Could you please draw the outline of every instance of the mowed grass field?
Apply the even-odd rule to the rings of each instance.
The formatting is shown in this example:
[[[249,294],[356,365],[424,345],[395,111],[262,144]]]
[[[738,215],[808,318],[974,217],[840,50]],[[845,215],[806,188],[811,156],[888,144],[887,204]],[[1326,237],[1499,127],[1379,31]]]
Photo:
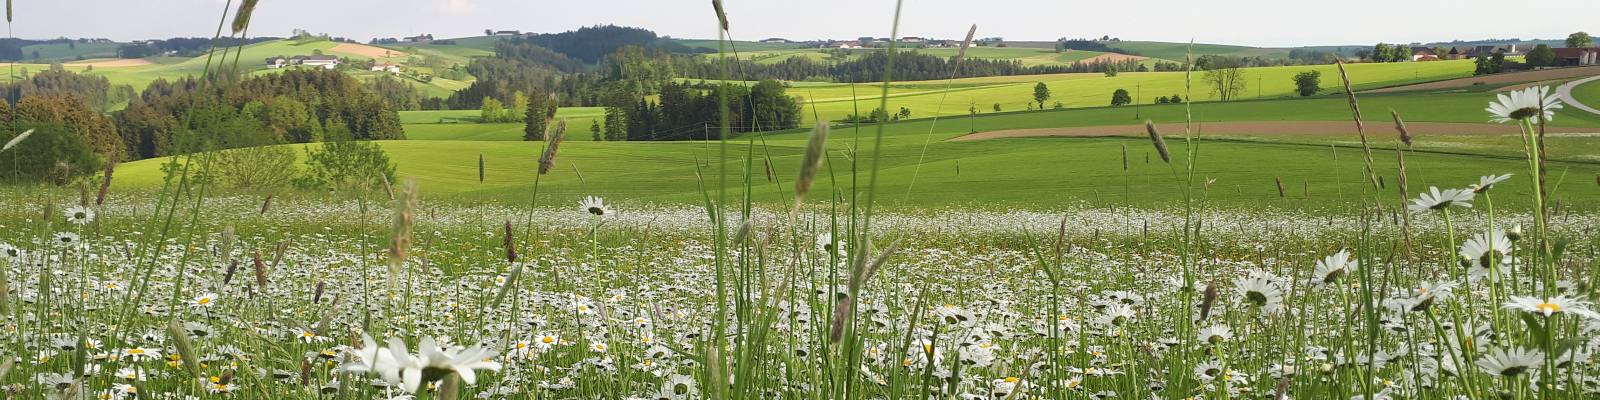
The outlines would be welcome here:
[[[299,41],[293,40],[277,40],[247,45],[242,50],[235,48],[224,56],[221,52],[209,60],[213,64],[237,65],[241,68],[254,74],[273,73],[278,70],[267,69],[263,61],[269,57],[282,56],[311,55],[319,51],[326,54],[355,59],[371,59],[405,65],[411,56],[400,50],[393,49],[391,54],[360,54],[335,50],[341,44],[324,40]],[[105,59],[68,63],[62,67],[74,72],[107,77],[112,85],[131,85],[137,90],[142,90],[157,79],[172,79],[202,74],[208,62],[208,56],[189,58],[174,58],[166,57],[143,59],[146,65],[113,66],[97,65],[96,61],[109,62],[130,60]],[[466,86],[468,82],[437,78],[427,83],[406,79],[432,96],[445,96]],[[15,67],[12,78],[20,78],[23,68],[33,73],[51,68],[49,64],[18,63]],[[365,71],[354,71],[351,75],[360,78],[369,78],[377,74]],[[449,60],[466,63],[467,57],[446,54]],[[376,48],[375,53],[386,49]]]
[[[949,142],[973,129],[982,131],[1043,127],[1134,124],[1129,107],[999,114],[894,123],[886,127],[881,157],[880,199],[922,207],[1045,207],[1076,203],[1157,205],[1172,203],[1181,192],[1143,134],[1136,130],[1120,137],[1066,138],[1023,138]],[[1199,176],[1216,180],[1207,196],[1214,202],[1248,207],[1270,205],[1300,208],[1343,207],[1361,191],[1362,159],[1353,126],[1350,134],[1269,138],[1206,136],[1200,145]],[[589,194],[649,202],[697,204],[701,199],[699,176],[715,180],[721,145],[715,142],[575,142],[562,145],[556,171],[543,178],[541,194],[563,199]],[[399,175],[417,178],[431,197],[516,201],[526,197],[541,144],[513,141],[411,140],[380,143],[399,165]],[[1418,145],[1406,154],[1412,192],[1431,186],[1460,187],[1489,172],[1515,173],[1526,167],[1517,154],[1520,144],[1515,136],[1467,137],[1441,135],[1417,137]],[[1484,121],[1488,92],[1441,95],[1375,95],[1362,98],[1380,172],[1391,185],[1395,178],[1394,134],[1383,111],[1394,107],[1413,121]],[[772,202],[787,200],[807,136],[803,130],[740,137],[729,142],[730,171],[743,171],[750,160],[757,201]],[[1349,113],[1342,98],[1193,104],[1196,121],[1277,119],[1336,120]],[[1552,142],[1552,179],[1561,181],[1557,195],[1571,207],[1591,207],[1600,190],[1592,181],[1600,171],[1600,162],[1581,156],[1600,153],[1600,140],[1577,135]],[[830,163],[811,198],[825,202],[832,191],[850,184],[851,163],[864,170],[870,165],[875,127],[835,128],[830,142]],[[161,159],[119,165],[116,186],[123,190],[159,187]],[[1184,106],[1144,107],[1141,116],[1161,122],[1183,121]],[[1600,118],[1562,112],[1556,122],[1569,126],[1600,127]],[[1178,163],[1182,163],[1182,132],[1166,132]],[[480,153],[487,161],[486,181],[478,183],[477,163]],[[1522,192],[1527,184],[1517,175],[1507,189]],[[508,125],[498,138],[520,136],[520,129]],[[769,182],[764,167],[770,159],[774,180]],[[1279,197],[1278,181],[1285,185],[1285,197]],[[1125,147],[1129,170],[1123,171]],[[414,123],[424,116],[409,115]]]
[[[399,112],[408,140],[514,141],[521,141],[524,133],[525,123],[478,123],[481,113],[477,110],[445,110],[443,111],[405,111]],[[557,119],[566,119],[568,123],[567,140],[592,141],[591,126],[597,122],[603,122],[604,109],[599,107],[561,108],[557,114]]]
[[[896,83],[890,88],[888,107],[891,112],[904,107],[911,109],[912,117],[951,116],[967,115],[972,107],[979,113],[992,113],[997,103],[1003,111],[1025,111],[1033,100],[1033,88],[1039,82],[1045,83],[1051,90],[1052,98],[1046,101],[1046,108],[1052,108],[1057,101],[1069,108],[1108,106],[1114,92],[1119,89],[1127,90],[1141,104],[1152,104],[1157,97],[1181,95],[1185,92],[1185,72],[1125,72],[1111,78],[1099,73],[1010,76]],[[808,108],[806,117],[837,121],[858,112],[863,116],[879,105],[874,99],[881,94],[881,84],[809,84],[790,88],[789,93],[805,100]],[[1471,76],[1473,66],[1470,62],[1448,61],[1419,63],[1354,64],[1346,66],[1354,87],[1358,90]],[[1323,94],[1332,94],[1339,85],[1337,68],[1333,65],[1245,68],[1247,87],[1236,99],[1271,99],[1296,97],[1292,76],[1305,71],[1321,71]],[[1192,78],[1192,101],[1208,101],[1214,99],[1209,86],[1202,82],[1202,72],[1196,72]]]

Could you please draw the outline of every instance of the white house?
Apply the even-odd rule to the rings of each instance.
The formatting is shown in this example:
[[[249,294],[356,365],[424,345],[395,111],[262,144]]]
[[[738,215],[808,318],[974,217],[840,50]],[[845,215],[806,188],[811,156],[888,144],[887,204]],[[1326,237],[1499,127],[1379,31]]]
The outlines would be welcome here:
[[[271,69],[275,69],[282,68],[289,65],[289,60],[283,57],[274,57],[270,58],[267,58],[266,61],[267,68]]]
[[[305,57],[300,62],[301,65],[312,66],[319,66],[329,70],[334,69],[339,65],[340,61],[338,57],[329,55],[315,55],[311,56]]]
[[[370,66],[370,71],[375,72],[387,72],[397,74],[401,72],[401,66],[397,64],[389,63],[375,63],[371,68]]]
[[[857,42],[852,41],[840,42],[836,48],[843,49],[858,49],[862,48],[861,44]]]

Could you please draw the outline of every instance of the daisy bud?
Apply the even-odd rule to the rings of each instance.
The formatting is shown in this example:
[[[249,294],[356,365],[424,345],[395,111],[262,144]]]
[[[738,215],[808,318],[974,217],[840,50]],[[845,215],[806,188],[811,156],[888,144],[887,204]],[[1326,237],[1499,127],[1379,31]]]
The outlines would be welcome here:
[[[1518,241],[1523,236],[1522,227],[1520,224],[1515,225],[1509,230],[1506,233],[1507,238],[1512,241]]]

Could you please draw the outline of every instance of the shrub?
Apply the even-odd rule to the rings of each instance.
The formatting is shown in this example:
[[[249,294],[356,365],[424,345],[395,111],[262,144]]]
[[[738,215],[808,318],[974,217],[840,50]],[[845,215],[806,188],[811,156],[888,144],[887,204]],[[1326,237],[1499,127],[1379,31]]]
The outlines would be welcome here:
[[[380,184],[385,179],[394,182],[395,166],[381,147],[372,142],[351,140],[347,131],[339,128],[328,131],[328,140],[318,149],[306,148],[306,172],[298,181],[299,186],[310,189],[339,190],[364,190]]]
[[[28,129],[34,129],[33,133],[13,147],[0,153],[0,171],[9,171],[0,175],[0,180],[8,182],[46,182],[54,180],[60,183],[75,177],[92,174],[100,170],[103,160],[90,145],[61,125],[52,124],[20,125],[0,133],[0,143],[6,143]]]
[[[211,165],[212,174],[222,183],[233,189],[270,191],[285,187],[293,183],[295,178],[297,155],[290,146],[258,146],[220,151],[216,153]]]

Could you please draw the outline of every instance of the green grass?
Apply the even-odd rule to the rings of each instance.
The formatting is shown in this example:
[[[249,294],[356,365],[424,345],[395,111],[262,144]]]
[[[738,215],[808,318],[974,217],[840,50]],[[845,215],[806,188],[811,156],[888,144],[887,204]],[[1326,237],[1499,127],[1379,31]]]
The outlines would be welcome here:
[[[60,43],[49,43],[24,46],[21,53],[30,60],[34,60],[34,53],[38,54],[37,60],[50,61],[69,61],[82,59],[105,58],[116,57],[120,43],[75,43],[71,45]]]
[[[1127,137],[1003,139],[971,142],[946,141],[974,128],[980,131],[1045,127],[1138,124],[1131,107],[983,115],[974,119],[915,120],[886,126],[880,192],[885,200],[927,207],[1035,207],[1067,203],[1120,201],[1125,178],[1138,204],[1169,204],[1178,198],[1166,167],[1154,158],[1149,142],[1136,130]],[[1211,138],[1202,144],[1201,176],[1218,179],[1210,196],[1216,203],[1239,205],[1273,204],[1291,207],[1329,207],[1348,204],[1350,194],[1359,193],[1360,153],[1352,134],[1261,138]],[[416,176],[432,194],[514,199],[523,193],[537,158],[537,144],[520,143],[520,124],[423,124],[439,118],[470,118],[470,112],[406,113],[408,137],[421,140],[382,142],[405,176]],[[716,157],[713,144],[702,142],[580,142],[588,137],[580,131],[560,151],[558,171],[544,178],[544,189],[555,195],[595,194],[653,202],[694,204],[701,199],[695,175],[696,164]],[[1478,175],[1518,171],[1526,165],[1516,158],[1519,143],[1515,137],[1432,137],[1418,138],[1419,146],[1406,157],[1414,191],[1432,185],[1455,188],[1472,182]],[[1380,173],[1393,180],[1393,134],[1383,110],[1397,109],[1411,121],[1486,121],[1481,109],[1491,98],[1485,92],[1441,95],[1372,95],[1361,99],[1377,149]],[[1349,114],[1343,98],[1194,104],[1195,121],[1258,120],[1342,120]],[[768,183],[758,173],[757,200],[781,201],[791,182],[806,135],[796,131],[737,138],[732,143],[739,155],[753,142],[758,167],[770,155],[778,182]],[[1600,140],[1574,136],[1552,142],[1552,175],[1565,178],[1559,194],[1573,199],[1600,195],[1600,188],[1586,183],[1600,171],[1600,161],[1581,157],[1600,152]],[[159,183],[158,159],[119,165],[118,188],[150,188]],[[845,175],[848,164],[843,149],[865,146],[855,129],[835,128],[832,147],[833,173]],[[1140,116],[1160,122],[1183,121],[1184,106],[1144,106]],[[1600,119],[1563,112],[1556,122],[1571,126],[1600,126]],[[485,154],[489,167],[487,183],[477,184],[477,154]],[[1121,148],[1130,148],[1133,169],[1126,177],[1121,170]],[[1288,199],[1278,199],[1274,179],[1281,179],[1294,189]],[[829,193],[841,187],[822,177],[815,193]],[[862,127],[860,137],[870,138],[876,127]],[[1338,162],[1328,145],[1338,144]],[[1169,138],[1173,146],[1183,146],[1176,136]]]
[[[478,123],[480,112],[476,110],[445,110],[443,111],[403,111],[399,113],[408,139],[413,140],[503,141],[521,141],[524,133],[524,124],[516,123],[504,123],[484,124]],[[558,111],[557,119],[568,119],[568,139],[582,141],[592,140],[591,124],[604,119],[604,109],[596,107],[580,107],[576,108],[563,108]]]
[[[1263,48],[1243,46],[1195,43],[1192,47],[1187,43],[1158,42],[1140,41],[1123,41],[1114,43],[1106,43],[1110,47],[1123,50],[1147,57],[1181,61],[1185,59],[1186,55],[1191,53],[1197,57],[1203,55],[1216,55],[1246,57],[1287,58],[1289,49],[1283,48]]]
[[[1048,108],[1058,101],[1068,108],[1107,106],[1115,89],[1125,89],[1143,104],[1150,104],[1157,97],[1184,93],[1184,72],[1124,72],[1112,78],[1099,73],[989,77],[898,84],[890,92],[889,109],[911,108],[913,117],[967,115],[970,106],[975,105],[979,113],[992,113],[994,104],[999,104],[1003,111],[1024,111],[1032,100],[1034,84],[1043,82],[1051,89],[1052,98],[1045,103]],[[1460,77],[1471,75],[1471,62],[1450,61],[1426,63],[1359,64],[1347,66],[1356,90]],[[789,93],[808,100],[807,118],[811,117],[813,106],[822,119],[837,120],[860,111],[862,115],[875,108],[877,102],[864,100],[879,94],[879,86],[871,84],[835,84],[792,88]],[[1301,72],[1314,70],[1323,72],[1323,86],[1329,92],[1338,85],[1337,69],[1332,65],[1253,68],[1244,70],[1247,88],[1237,99],[1295,97],[1292,77]],[[1196,72],[1194,78],[1193,100],[1210,100],[1209,88],[1201,82],[1202,72]]]

